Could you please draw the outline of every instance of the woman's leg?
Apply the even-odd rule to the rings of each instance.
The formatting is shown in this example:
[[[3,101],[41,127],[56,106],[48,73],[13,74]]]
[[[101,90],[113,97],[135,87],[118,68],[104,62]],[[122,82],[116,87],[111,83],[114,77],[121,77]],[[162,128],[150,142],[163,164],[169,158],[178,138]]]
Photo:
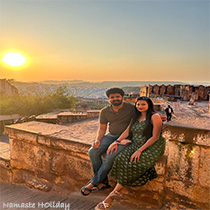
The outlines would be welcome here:
[[[104,199],[104,202],[107,203],[111,204],[113,200],[112,197],[113,194],[121,194],[119,192],[123,190],[125,187],[124,188],[121,184],[117,183],[115,187],[111,193]]]
[[[107,208],[109,209],[112,202],[113,201],[112,196],[114,193],[119,191],[124,187],[118,183],[117,183],[115,187],[111,193],[104,199],[105,200],[101,202],[96,206],[95,210],[96,208],[97,210],[99,209],[103,210],[101,209],[107,209]],[[105,206],[106,204],[106,208]]]

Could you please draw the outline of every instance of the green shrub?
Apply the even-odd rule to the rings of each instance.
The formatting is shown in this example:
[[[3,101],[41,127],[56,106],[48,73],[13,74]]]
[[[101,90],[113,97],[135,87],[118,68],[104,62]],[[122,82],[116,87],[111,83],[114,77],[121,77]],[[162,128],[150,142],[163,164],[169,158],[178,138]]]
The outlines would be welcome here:
[[[0,102],[0,114],[3,115],[19,114],[25,116],[36,115],[45,113],[53,111],[55,109],[67,109],[74,108],[76,105],[76,99],[68,94],[65,86],[63,86],[58,88],[54,94],[48,94],[43,96],[35,95],[22,95],[6,96],[2,96]]]

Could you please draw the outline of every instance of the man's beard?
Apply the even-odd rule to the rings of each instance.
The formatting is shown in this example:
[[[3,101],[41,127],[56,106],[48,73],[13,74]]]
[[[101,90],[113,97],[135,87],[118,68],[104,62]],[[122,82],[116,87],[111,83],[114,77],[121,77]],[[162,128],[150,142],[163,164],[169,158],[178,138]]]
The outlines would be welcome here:
[[[111,104],[114,106],[118,106],[122,104],[123,100],[114,100],[116,101],[112,101]]]

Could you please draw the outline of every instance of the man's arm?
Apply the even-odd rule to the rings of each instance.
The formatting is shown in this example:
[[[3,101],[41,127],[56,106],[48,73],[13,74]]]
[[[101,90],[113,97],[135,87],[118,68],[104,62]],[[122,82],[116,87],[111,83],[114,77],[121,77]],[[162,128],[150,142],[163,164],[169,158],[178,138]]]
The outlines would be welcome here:
[[[93,144],[92,145],[93,148],[96,149],[99,147],[101,139],[103,138],[106,132],[107,128],[107,124],[99,124],[99,128],[98,129],[96,138]]]

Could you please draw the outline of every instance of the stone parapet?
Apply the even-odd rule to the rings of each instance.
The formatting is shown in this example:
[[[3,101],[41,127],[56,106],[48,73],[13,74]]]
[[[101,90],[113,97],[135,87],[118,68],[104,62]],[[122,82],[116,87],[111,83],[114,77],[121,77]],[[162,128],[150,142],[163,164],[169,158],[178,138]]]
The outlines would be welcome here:
[[[189,208],[198,209],[209,209],[210,189],[210,130],[206,130],[202,129],[186,127],[176,126],[166,126],[164,129],[164,135],[168,142],[168,159],[166,168],[165,185],[165,192],[167,196],[167,199],[180,204],[185,205]]]
[[[83,120],[87,118],[87,114],[85,113],[77,113],[67,112],[63,112],[65,113],[61,113],[57,115],[58,121],[63,124],[68,123],[79,121]]]
[[[99,116],[100,110],[87,110],[87,118],[98,118]]]
[[[47,192],[52,190],[67,193],[74,191],[78,191],[93,175],[91,164],[89,160],[88,151],[92,142],[95,137],[98,126],[98,119],[87,120],[71,124],[70,126],[57,125],[37,122],[30,122],[8,126],[4,130],[9,135],[10,141],[10,156],[8,166],[1,164],[0,158],[0,166],[5,169],[3,172],[3,177],[7,176],[11,177],[6,181],[14,183],[24,183],[29,186]],[[158,177],[141,187],[129,189],[131,195],[127,201],[134,203],[139,206],[143,203],[148,205],[148,208],[159,208],[171,209],[169,203],[188,209],[205,209],[209,208],[209,188],[210,184],[209,180],[210,148],[210,144],[209,130],[182,127],[180,126],[168,126],[163,129],[163,135],[167,140],[167,148],[166,152],[155,165],[157,171]]]
[[[210,130],[208,129],[201,129],[192,127],[188,127],[180,125],[164,125],[164,132],[165,138],[169,141],[176,141],[187,144],[194,144],[200,146],[205,146],[210,147]]]

